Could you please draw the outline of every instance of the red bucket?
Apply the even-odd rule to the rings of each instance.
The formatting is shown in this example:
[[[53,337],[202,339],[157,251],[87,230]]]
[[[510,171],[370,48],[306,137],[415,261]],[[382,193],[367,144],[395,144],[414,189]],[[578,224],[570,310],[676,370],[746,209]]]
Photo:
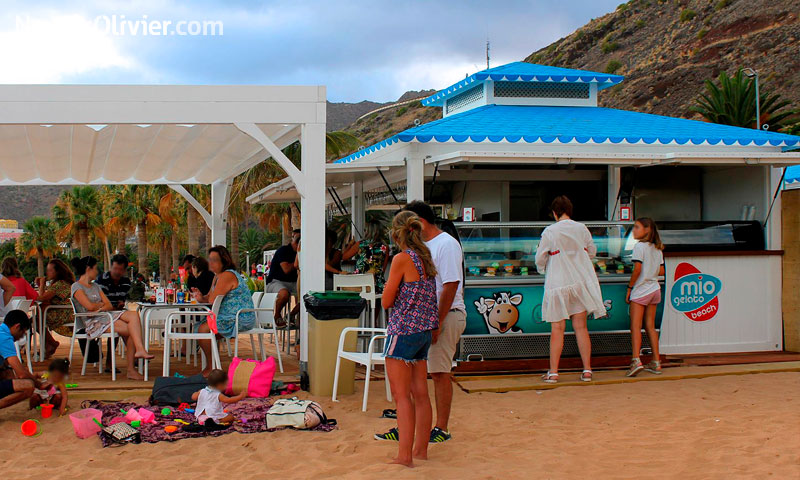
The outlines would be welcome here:
[[[54,406],[53,404],[42,404],[41,407],[41,414],[43,418],[49,418],[51,417]]]

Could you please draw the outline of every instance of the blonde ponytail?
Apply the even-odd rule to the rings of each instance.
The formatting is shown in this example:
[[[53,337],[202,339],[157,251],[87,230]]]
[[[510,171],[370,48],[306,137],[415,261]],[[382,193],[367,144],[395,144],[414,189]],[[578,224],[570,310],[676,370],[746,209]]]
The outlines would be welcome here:
[[[414,213],[410,211],[401,211],[395,215],[393,219],[391,232],[392,238],[396,244],[402,248],[409,249],[415,252],[419,257],[423,265],[423,269],[427,277],[435,277],[437,273],[430,251],[422,239],[422,224],[418,216]]]

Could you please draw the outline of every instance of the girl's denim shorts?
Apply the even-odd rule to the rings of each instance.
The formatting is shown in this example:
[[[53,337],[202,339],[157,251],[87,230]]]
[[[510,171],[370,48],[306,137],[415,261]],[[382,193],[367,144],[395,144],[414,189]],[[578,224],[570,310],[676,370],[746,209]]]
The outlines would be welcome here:
[[[383,353],[384,357],[393,359],[402,360],[408,363],[413,363],[420,360],[427,360],[428,352],[432,342],[432,332],[430,331],[421,332],[408,335],[388,335]]]

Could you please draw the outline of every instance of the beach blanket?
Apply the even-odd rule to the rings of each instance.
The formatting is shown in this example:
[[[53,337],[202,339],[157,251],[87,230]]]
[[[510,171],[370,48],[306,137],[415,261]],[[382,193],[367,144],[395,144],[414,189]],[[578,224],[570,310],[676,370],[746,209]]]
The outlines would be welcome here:
[[[87,400],[82,403],[81,408],[94,408],[102,412],[102,423],[107,426],[114,418],[123,416],[120,410],[139,409],[144,408],[151,411],[155,414],[155,424],[142,424],[138,429],[141,434],[142,441],[148,443],[155,443],[163,441],[174,441],[186,438],[194,438],[212,436],[219,436],[235,432],[246,434],[279,430],[266,428],[266,414],[273,404],[268,398],[248,398],[226,408],[238,419],[244,420],[244,422],[235,422],[230,428],[214,431],[191,432],[183,431],[184,424],[175,421],[178,419],[188,423],[197,423],[194,414],[180,411],[176,408],[171,408],[171,415],[162,415],[162,407],[138,404],[131,402],[106,402],[94,400]],[[329,432],[337,428],[331,425],[319,425],[310,431]],[[164,430],[166,426],[175,426],[179,427],[175,433],[168,433]],[[106,439],[100,437],[104,448],[113,444]]]

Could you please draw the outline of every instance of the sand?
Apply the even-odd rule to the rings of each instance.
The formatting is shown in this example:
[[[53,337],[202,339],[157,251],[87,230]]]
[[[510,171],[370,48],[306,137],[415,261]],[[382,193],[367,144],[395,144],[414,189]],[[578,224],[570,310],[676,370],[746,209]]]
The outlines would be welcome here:
[[[361,394],[345,396],[339,403],[317,398],[330,416],[339,420],[340,429],[330,433],[291,431],[184,440],[173,443],[146,444],[102,449],[98,439],[78,440],[67,418],[42,420],[43,435],[28,439],[19,434],[19,424],[31,414],[21,405],[0,412],[0,464],[5,478],[162,478],[314,478],[393,479],[430,478],[453,479],[578,478],[661,479],[800,478],[800,373],[790,372],[584,387],[565,387],[552,390],[469,394],[456,389],[451,426],[453,441],[430,447],[430,461],[420,461],[415,469],[385,464],[396,451],[396,443],[374,441],[372,434],[394,426],[391,420],[378,418],[382,409],[390,406],[382,396],[383,382],[373,382],[369,412],[360,412]]]

